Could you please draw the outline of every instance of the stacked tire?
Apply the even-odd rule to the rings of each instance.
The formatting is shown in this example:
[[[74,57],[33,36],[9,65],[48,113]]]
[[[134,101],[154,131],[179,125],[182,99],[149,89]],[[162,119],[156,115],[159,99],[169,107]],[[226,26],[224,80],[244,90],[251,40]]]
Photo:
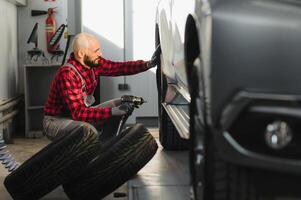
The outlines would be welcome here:
[[[64,190],[68,197],[73,200],[82,200],[87,199],[92,200],[100,199],[108,195],[137,173],[155,154],[158,147],[156,141],[144,126],[140,124],[137,124],[123,132],[121,137],[118,141],[114,141],[114,145],[105,145],[105,151],[87,165],[79,177],[63,185]]]
[[[26,161],[13,172],[5,178],[4,184],[14,200],[29,199],[33,200],[39,199],[57,187],[62,184],[67,195],[71,199],[100,199],[113,191],[137,173],[153,156],[156,153],[157,145],[155,140],[143,125],[139,124],[125,130],[117,137],[112,138],[110,141],[102,142],[99,140],[98,136],[84,129],[86,127],[76,127],[70,133],[55,140]],[[100,185],[94,185],[96,183]]]
[[[85,127],[75,127],[70,133],[55,140],[26,161],[5,178],[4,185],[13,198],[14,200],[23,199],[32,199],[30,200],[38,199],[50,192],[62,183],[64,183],[71,179],[84,165],[98,155],[101,151],[101,145],[98,139],[97,135],[85,130]]]

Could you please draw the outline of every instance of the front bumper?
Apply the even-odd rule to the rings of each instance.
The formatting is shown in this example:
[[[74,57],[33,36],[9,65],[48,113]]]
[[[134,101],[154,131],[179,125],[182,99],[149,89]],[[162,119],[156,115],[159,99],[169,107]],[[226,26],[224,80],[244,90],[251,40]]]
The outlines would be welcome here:
[[[222,113],[219,128],[214,127],[211,129],[217,149],[221,157],[228,162],[249,167],[296,174],[301,174],[301,143],[299,130],[298,126],[301,126],[301,102],[301,97],[297,95],[269,94],[245,92],[241,92],[233,98],[230,104],[227,105]],[[263,133],[255,126],[260,126],[270,120],[276,120],[274,119],[288,120],[289,123],[294,122],[294,135],[293,142],[283,149],[279,150],[270,149],[267,145],[260,141],[260,139],[264,140]],[[258,116],[260,116],[255,123],[251,123],[253,127],[244,126],[240,120],[243,114],[248,117],[254,113]],[[250,134],[246,134],[243,136],[236,136],[246,132],[250,132]],[[265,122],[261,124],[260,120],[265,120]],[[255,138],[260,138],[257,140],[252,140]]]

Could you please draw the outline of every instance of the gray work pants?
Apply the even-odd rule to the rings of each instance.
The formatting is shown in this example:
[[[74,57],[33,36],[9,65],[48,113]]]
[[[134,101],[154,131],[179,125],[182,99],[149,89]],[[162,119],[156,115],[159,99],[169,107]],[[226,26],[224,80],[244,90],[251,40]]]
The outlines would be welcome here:
[[[105,122],[102,128],[96,128],[96,126],[86,122],[80,121],[76,121],[69,118],[60,117],[54,116],[44,116],[43,122],[43,126],[44,132],[47,138],[51,140],[53,140],[71,132],[74,128],[79,127],[84,127],[83,131],[88,131],[90,135],[91,134],[97,134],[100,138],[102,140],[106,140],[111,138],[115,136],[120,121],[120,117],[113,117],[105,121]]]

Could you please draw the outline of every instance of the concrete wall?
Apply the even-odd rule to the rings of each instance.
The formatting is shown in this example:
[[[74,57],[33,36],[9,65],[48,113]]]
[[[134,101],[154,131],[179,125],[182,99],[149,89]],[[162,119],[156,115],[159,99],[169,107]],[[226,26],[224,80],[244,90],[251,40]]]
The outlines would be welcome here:
[[[18,70],[17,51],[17,9],[16,5],[12,3],[5,0],[0,0],[0,31],[1,35],[0,40],[0,94],[0,100],[7,98],[14,97],[17,93],[18,75],[17,68]]]

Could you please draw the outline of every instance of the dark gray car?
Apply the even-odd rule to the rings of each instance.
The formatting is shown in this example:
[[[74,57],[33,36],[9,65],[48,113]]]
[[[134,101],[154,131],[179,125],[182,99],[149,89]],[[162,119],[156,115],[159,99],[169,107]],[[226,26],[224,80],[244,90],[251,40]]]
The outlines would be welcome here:
[[[271,198],[292,196],[301,197],[301,182],[300,178],[301,170],[301,86],[300,82],[301,72],[301,1],[294,0],[161,0],[157,7],[156,28],[156,43],[161,45],[162,52],[160,65],[157,72],[157,81],[159,96],[160,134],[160,142],[165,149],[184,149],[189,147],[191,176],[195,199],[222,199],[235,200]]]

